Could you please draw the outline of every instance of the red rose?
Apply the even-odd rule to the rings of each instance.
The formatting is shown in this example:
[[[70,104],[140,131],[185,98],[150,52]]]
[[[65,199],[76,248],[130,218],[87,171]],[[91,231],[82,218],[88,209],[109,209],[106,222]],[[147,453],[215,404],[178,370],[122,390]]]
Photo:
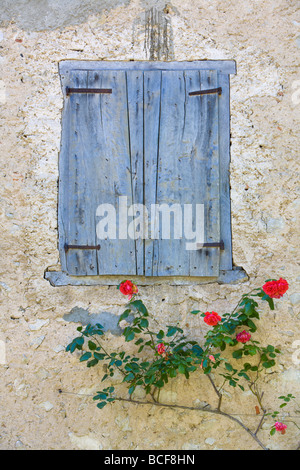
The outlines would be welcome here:
[[[207,312],[205,313],[204,322],[211,326],[216,326],[221,319],[221,318],[217,313],[212,311],[213,312]]]
[[[126,280],[121,283],[119,287],[120,290],[123,295],[128,295],[129,300],[131,300],[132,296],[138,292],[138,290],[137,286],[133,284],[130,280]]]
[[[236,335],[236,339],[238,342],[245,343],[249,341],[251,337],[251,335],[247,332],[245,330],[240,333]]]
[[[262,288],[263,290],[269,297],[278,299],[283,296],[288,289],[289,286],[288,283],[285,279],[280,278],[278,281],[269,281],[264,284]]]

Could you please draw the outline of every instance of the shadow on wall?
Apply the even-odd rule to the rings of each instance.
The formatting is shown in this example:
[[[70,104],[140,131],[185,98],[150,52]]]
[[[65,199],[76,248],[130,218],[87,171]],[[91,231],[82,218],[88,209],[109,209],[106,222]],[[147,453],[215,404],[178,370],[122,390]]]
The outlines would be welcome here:
[[[26,31],[42,31],[62,29],[69,26],[82,24],[87,21],[90,15],[98,15],[105,11],[107,12],[121,6],[126,6],[130,4],[130,0],[64,0],[62,9],[61,3],[56,0],[1,0],[0,17],[0,26],[4,26],[9,22],[14,21],[18,27]],[[140,0],[139,9],[137,16],[132,25],[132,43],[139,42],[142,36],[147,60],[174,60],[173,39],[173,32],[171,24],[171,17],[175,14],[179,14],[178,10],[165,0]]]
[[[84,23],[90,15],[96,15],[100,13],[104,10],[108,11],[122,5],[128,5],[131,0],[64,0],[63,3],[56,0],[1,0],[0,17],[0,26],[10,21],[15,21],[20,28],[27,31],[32,31],[53,30],[72,25]]]
[[[56,0],[1,0],[0,17],[0,26],[5,26],[5,23],[13,21],[22,29],[28,31],[34,31],[53,30],[69,26],[86,22],[89,16],[101,14],[104,10],[107,12],[121,6],[126,6],[130,4],[130,0],[63,0],[63,3]],[[162,16],[169,14],[173,7],[165,0],[140,0],[140,8],[144,9],[146,14],[145,21],[161,26],[163,31],[166,22]],[[161,13],[155,14],[156,9]]]

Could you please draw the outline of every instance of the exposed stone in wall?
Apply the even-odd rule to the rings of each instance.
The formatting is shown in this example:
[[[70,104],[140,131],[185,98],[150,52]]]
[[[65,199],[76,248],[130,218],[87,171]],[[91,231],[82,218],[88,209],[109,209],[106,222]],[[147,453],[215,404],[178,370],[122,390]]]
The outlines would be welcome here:
[[[297,16],[298,2],[285,0],[236,2],[232,0],[174,0],[170,2],[133,0],[120,2],[68,2],[58,17],[55,13],[54,2],[44,2],[42,11],[36,8],[36,2],[20,2],[2,2],[0,38],[0,61],[1,249],[0,292],[1,297],[0,340],[5,346],[5,360],[0,364],[1,376],[0,449],[256,449],[257,445],[232,422],[209,414],[153,407],[136,407],[124,402],[98,411],[89,396],[99,389],[101,370],[88,370],[64,349],[76,333],[75,313],[82,312],[84,321],[90,316],[107,314],[119,317],[126,303],[115,286],[53,288],[44,278],[44,270],[49,266],[59,266],[57,243],[57,185],[61,127],[62,96],[58,73],[58,61],[66,59],[105,60],[163,60],[236,59],[238,74],[231,78],[231,184],[233,251],[235,265],[245,267],[250,280],[238,285],[143,286],[140,291],[150,312],[161,325],[178,322],[192,338],[201,339],[206,330],[201,319],[188,314],[193,309],[225,313],[235,306],[241,294],[261,284],[266,278],[285,277],[291,288],[272,313],[263,309],[257,336],[261,342],[276,345],[283,353],[277,366],[265,374],[263,384],[265,402],[271,405],[280,394],[298,393],[300,377],[296,351],[299,339],[299,142],[299,20]],[[191,382],[182,377],[172,380],[163,392],[164,401],[170,403],[217,406],[205,375],[197,372]],[[243,421],[254,428],[258,419],[253,413],[255,402],[251,394],[228,389],[224,402],[225,410],[233,409]],[[269,428],[262,429],[262,438],[272,448],[295,449],[298,439],[295,430],[289,430],[288,436],[269,437]],[[108,331],[106,346],[123,347],[122,338]],[[120,389],[126,395],[126,386]]]

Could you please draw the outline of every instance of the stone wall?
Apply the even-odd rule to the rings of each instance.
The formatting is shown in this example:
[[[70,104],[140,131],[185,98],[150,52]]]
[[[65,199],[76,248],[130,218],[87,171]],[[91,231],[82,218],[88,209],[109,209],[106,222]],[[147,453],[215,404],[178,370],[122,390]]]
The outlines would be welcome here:
[[[296,0],[253,0],[237,3],[232,0],[174,0],[168,3],[161,0],[101,1],[46,1],[3,0],[0,15],[0,55],[1,255],[0,291],[1,295],[0,337],[1,345],[1,376],[0,449],[257,449],[257,443],[230,420],[207,413],[120,403],[98,410],[89,395],[98,390],[102,371],[95,368],[90,370],[63,350],[76,333],[78,322],[94,314],[106,314],[109,319],[122,313],[125,301],[114,286],[78,287],[53,287],[44,278],[44,271],[50,266],[58,266],[57,233],[57,182],[61,129],[62,95],[58,72],[58,61],[66,59],[105,60],[169,60],[236,59],[238,73],[231,78],[231,177],[233,256],[235,265],[244,267],[250,280],[235,285],[217,284],[172,286],[166,284],[142,287],[140,291],[149,310],[161,325],[178,322],[192,337],[201,338],[204,332],[202,321],[188,314],[193,309],[214,310],[221,314],[233,309],[241,294],[262,284],[265,279],[282,277],[288,280],[291,288],[271,313],[264,308],[256,337],[263,343],[272,344],[282,350],[278,365],[267,371],[263,378],[264,401],[269,408],[277,407],[279,394],[296,393],[299,388],[299,314],[300,292],[299,253],[299,128],[300,84],[299,67],[300,27]],[[217,401],[206,376],[197,372],[189,382],[183,376],[174,380],[161,392],[160,401],[200,406],[205,402],[215,406]],[[224,411],[232,411],[254,430],[260,418],[255,416],[255,400],[250,391],[238,392],[232,388],[225,390]],[[272,449],[298,447],[297,428],[291,424],[286,435],[269,436],[269,424],[261,430],[261,438]],[[107,347],[121,345],[122,339],[114,328],[106,339]]]

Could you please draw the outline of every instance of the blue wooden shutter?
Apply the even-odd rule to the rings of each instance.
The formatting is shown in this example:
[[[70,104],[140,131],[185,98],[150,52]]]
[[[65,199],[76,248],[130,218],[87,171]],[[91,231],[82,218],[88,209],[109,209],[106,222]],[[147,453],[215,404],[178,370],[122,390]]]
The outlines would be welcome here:
[[[142,143],[139,132],[142,128],[142,113],[137,112],[143,104],[139,96],[137,84],[141,76],[135,73],[122,71],[74,71],[70,72],[69,88],[112,89],[112,93],[72,93],[67,97],[65,114],[67,118],[64,131],[64,145],[62,149],[61,161],[59,209],[61,214],[60,247],[63,268],[69,275],[125,274],[134,275],[138,273],[137,266],[141,257],[136,249],[136,241],[126,237],[119,239],[119,227],[117,226],[116,238],[98,239],[96,231],[98,222],[97,209],[100,204],[110,204],[115,208],[118,222],[118,216],[120,197],[126,196],[129,205],[143,202],[135,184],[142,166]]]
[[[171,206],[178,203],[182,211],[182,238],[175,239],[171,230],[171,239],[163,239],[162,226],[164,222],[163,212],[158,216],[159,230],[158,239],[146,241],[146,275],[159,276],[219,276],[220,247],[212,247],[187,251],[188,240],[184,237],[184,204],[190,204],[195,210],[196,204],[204,204],[205,243],[220,243],[219,157],[218,110],[218,93],[199,95],[189,95],[190,92],[218,88],[218,75],[216,71],[192,71],[161,71],[145,72],[145,148],[145,178],[146,184],[145,191],[148,207],[152,204]]]
[[[109,89],[112,93],[70,93],[65,99],[62,142],[59,173],[59,236],[62,270],[70,275],[81,276],[106,275],[185,276],[218,276],[221,270],[232,269],[229,182],[229,75],[235,67],[217,62],[212,69],[205,69],[201,62],[180,64],[136,63],[92,63],[92,67],[82,61],[78,67],[72,62],[65,67],[63,83],[71,89]],[[184,204],[204,204],[204,219],[205,225],[204,242],[210,244],[225,242],[225,249],[209,246],[188,251],[182,224],[182,236],[178,238],[163,239],[161,214],[159,218],[160,232],[153,237],[144,239],[133,239],[124,234],[120,237],[118,224],[115,240],[109,237],[105,240],[97,238],[97,225],[100,219],[96,209],[102,204],[110,204],[116,210],[116,223],[120,222],[118,211],[121,197],[127,197],[127,204],[145,204],[150,218],[152,204],[159,206],[177,204],[182,208],[182,223],[184,215]],[[191,92],[215,89],[222,86],[222,93],[190,94]]]

